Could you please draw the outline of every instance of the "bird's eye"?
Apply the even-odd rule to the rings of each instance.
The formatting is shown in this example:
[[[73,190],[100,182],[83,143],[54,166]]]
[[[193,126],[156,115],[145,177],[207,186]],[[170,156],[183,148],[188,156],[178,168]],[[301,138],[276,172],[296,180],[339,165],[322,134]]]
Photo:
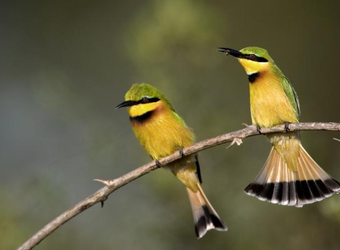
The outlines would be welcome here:
[[[141,101],[143,103],[148,103],[149,101],[150,100],[146,97],[143,97]]]
[[[250,57],[249,58],[253,60],[256,59],[256,55],[252,54],[248,56]]]

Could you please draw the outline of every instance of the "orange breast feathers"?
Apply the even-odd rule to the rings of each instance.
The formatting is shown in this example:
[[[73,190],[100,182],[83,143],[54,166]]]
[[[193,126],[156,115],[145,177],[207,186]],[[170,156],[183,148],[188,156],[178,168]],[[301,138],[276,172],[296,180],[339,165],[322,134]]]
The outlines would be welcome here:
[[[130,115],[130,118],[133,130],[140,143],[149,155],[156,160],[169,155],[183,147],[192,145],[194,141],[194,135],[190,128],[188,128],[185,124],[169,106],[161,101],[148,104],[142,104],[131,107],[129,111]]]
[[[261,127],[270,127],[281,124],[285,122],[289,122],[293,123],[298,122],[298,118],[294,109],[287,96],[281,83],[274,74],[267,71],[268,72],[261,72],[257,81],[253,83],[249,83],[250,91],[250,100],[252,123]]]

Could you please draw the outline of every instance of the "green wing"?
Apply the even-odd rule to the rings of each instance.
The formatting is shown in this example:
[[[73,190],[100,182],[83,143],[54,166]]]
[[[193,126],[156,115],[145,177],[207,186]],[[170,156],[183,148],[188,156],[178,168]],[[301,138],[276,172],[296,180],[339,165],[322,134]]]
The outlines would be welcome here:
[[[290,102],[296,112],[297,116],[300,116],[301,114],[299,101],[298,96],[296,92],[291,84],[287,78],[285,77],[283,81],[283,87],[286,94],[289,99]]]
[[[175,117],[175,119],[179,121],[182,125],[187,126],[184,120],[182,120],[184,119],[180,117],[175,111],[174,109],[173,112],[173,113]]]

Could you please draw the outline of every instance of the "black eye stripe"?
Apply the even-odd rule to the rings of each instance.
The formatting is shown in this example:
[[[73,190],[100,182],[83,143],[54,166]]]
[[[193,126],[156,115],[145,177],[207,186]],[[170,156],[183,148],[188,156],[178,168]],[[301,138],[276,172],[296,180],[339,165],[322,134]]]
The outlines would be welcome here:
[[[156,102],[160,100],[161,99],[154,97],[156,98],[151,98],[150,97],[149,102]]]
[[[143,97],[141,100],[137,101],[137,104],[145,104],[159,101],[160,99],[156,97],[153,98]]]
[[[259,62],[267,62],[269,61],[265,58],[256,56],[257,55],[251,54],[245,54],[244,53],[243,58],[246,59]]]

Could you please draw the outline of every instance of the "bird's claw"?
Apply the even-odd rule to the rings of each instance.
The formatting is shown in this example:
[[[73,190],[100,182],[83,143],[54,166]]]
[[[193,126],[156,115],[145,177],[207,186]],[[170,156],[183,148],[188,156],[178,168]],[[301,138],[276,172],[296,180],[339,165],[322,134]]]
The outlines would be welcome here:
[[[257,128],[257,132],[261,135],[262,135],[261,128],[261,127],[257,125],[256,128]]]
[[[287,133],[290,132],[289,125],[291,124],[289,122],[285,122],[284,124],[284,128]]]
[[[155,163],[158,168],[159,168],[163,165],[159,162],[161,161],[155,160]]]
[[[181,148],[180,146],[179,151],[181,157],[182,159],[185,155],[184,153],[184,149],[182,146]]]

